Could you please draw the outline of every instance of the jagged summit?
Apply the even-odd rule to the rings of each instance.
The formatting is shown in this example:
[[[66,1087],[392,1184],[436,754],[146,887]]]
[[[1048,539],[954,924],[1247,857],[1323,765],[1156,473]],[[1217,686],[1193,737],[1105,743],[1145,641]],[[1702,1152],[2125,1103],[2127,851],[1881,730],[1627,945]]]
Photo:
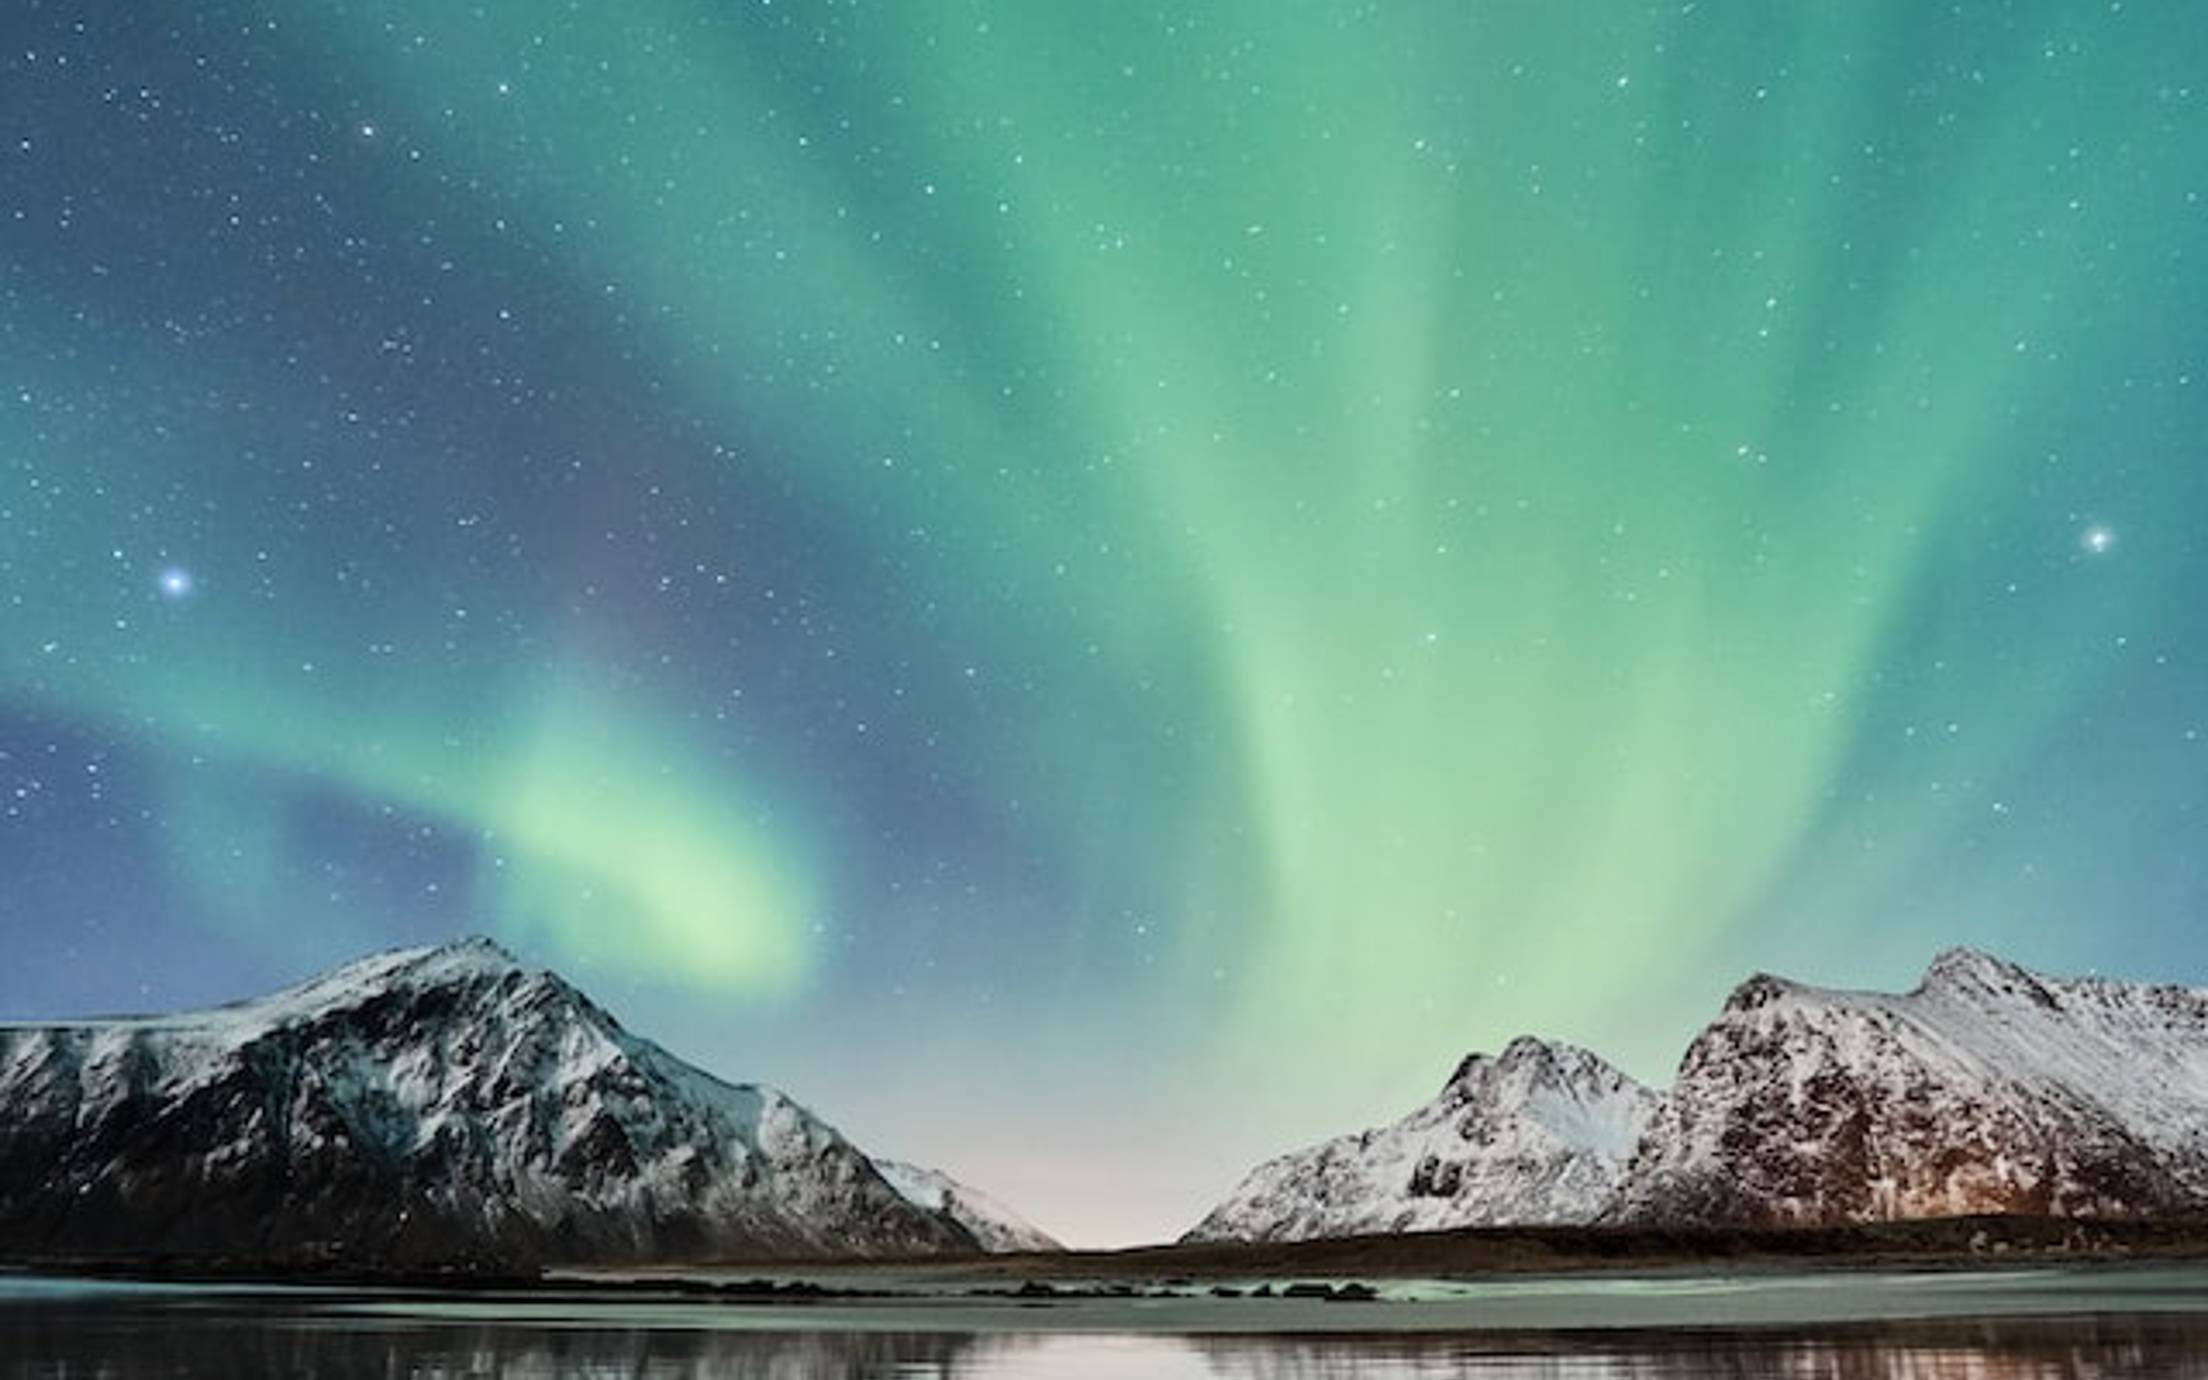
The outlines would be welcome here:
[[[1594,1057],[1584,1050],[1566,1043],[1528,1034],[1521,1034],[1508,1041],[1499,1052],[1475,1051],[1467,1054],[1455,1067],[1445,1087],[1470,1082],[1477,1083],[1491,1070],[1549,1071]]]
[[[1801,985],[1779,975],[1759,971],[1739,983],[1727,996],[1723,1009],[1727,1011],[1755,1009],[1774,1001],[1781,1000],[1801,990]]]
[[[1981,949],[1959,946],[1942,949],[1929,963],[1917,991],[1948,989],[2010,990],[2021,984],[2039,984],[2042,976],[2022,966]]]
[[[1572,1047],[1527,1034],[1515,1037],[1505,1045],[1498,1055],[1477,1051],[1467,1054],[1454,1069],[1443,1089],[1465,1086],[1478,1086],[1488,1070],[1554,1069],[1567,1053],[1585,1054]]]
[[[1514,1040],[1497,1056],[1475,1053],[1459,1063],[1435,1100],[1391,1126],[1344,1136],[1263,1164],[1183,1239],[1271,1241],[1520,1222],[1566,1223],[1590,1221],[1610,1206],[1622,1170],[1654,1105],[1654,1095],[1596,1056],[1575,1046],[1528,1036]]]

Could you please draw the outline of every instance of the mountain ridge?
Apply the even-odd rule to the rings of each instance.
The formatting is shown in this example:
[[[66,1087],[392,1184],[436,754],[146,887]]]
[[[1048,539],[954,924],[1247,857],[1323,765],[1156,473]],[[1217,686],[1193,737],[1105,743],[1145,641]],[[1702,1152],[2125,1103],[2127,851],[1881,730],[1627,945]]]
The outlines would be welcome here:
[[[1478,1225],[1535,1225],[1574,1220],[1594,1225],[1826,1226],[1992,1213],[2088,1218],[2189,1214],[2208,1210],[2208,989],[2091,976],[2066,978],[2042,974],[1978,948],[1950,947],[1935,955],[1914,987],[1902,993],[1825,988],[1760,971],[1739,982],[1683,1053],[1670,1086],[1656,1093],[1624,1162],[1569,1203],[1569,1217],[1529,1195],[1547,1172],[1536,1160],[1506,1158],[1482,1178],[1451,1177],[1447,1219],[1370,1209],[1371,1204],[1421,1198],[1437,1185],[1422,1163],[1406,1174],[1391,1136],[1414,1123],[1432,1128],[1453,1089],[1393,1126],[1342,1137],[1265,1162],[1183,1239],[1257,1242]],[[1506,1099],[1450,1108],[1465,1142],[1508,1136],[1521,1111]]]

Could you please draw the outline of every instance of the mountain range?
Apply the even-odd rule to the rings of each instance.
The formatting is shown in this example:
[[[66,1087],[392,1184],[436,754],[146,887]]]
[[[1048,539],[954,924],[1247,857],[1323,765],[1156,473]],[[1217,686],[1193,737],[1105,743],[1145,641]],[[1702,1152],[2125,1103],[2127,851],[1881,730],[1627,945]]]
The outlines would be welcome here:
[[[483,940],[376,954],[272,995],[192,1014],[0,1025],[0,1259],[523,1269],[546,1264],[949,1255],[1060,1249],[1058,1243],[993,1198],[936,1170],[866,1154],[808,1109],[769,1085],[724,1082],[632,1033],[573,986]],[[1391,1125],[1335,1138],[1262,1164],[1183,1239],[1263,1243],[1486,1226],[1818,1226],[1990,1213],[2103,1219],[2168,1217],[2208,1211],[2208,989],[2041,975],[1977,951],[1946,951],[1906,994],[1827,990],[1760,973],[1739,986],[1688,1048],[1670,1088],[1646,1088],[1587,1050],[1530,1036],[1460,1062],[1435,1098]]]
[[[1343,1137],[1264,1163],[1183,1239],[1273,1241],[1440,1228],[1554,1223],[1815,1226],[1971,1214],[2144,1217],[2208,1210],[2208,990],[2042,975],[1974,950],[1941,953],[1914,990],[1898,994],[1826,990],[1761,973],[1740,985],[1690,1046],[1668,1091],[1647,1090],[1585,1050],[1525,1037],[1495,1059],[1467,1058],[1437,1098],[1391,1126]]]

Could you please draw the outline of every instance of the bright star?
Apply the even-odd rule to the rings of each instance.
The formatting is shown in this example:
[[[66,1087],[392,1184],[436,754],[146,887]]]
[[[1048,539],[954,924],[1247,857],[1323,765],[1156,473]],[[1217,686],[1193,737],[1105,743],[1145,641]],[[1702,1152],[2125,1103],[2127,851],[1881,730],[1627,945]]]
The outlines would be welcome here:
[[[160,572],[157,582],[158,588],[163,597],[174,600],[185,598],[193,592],[195,583],[190,572],[180,567],[169,567]]]
[[[2108,528],[2101,526],[2095,526],[2086,530],[2082,538],[2082,544],[2087,551],[2093,554],[2103,554],[2110,550],[2115,540],[2113,532]]]

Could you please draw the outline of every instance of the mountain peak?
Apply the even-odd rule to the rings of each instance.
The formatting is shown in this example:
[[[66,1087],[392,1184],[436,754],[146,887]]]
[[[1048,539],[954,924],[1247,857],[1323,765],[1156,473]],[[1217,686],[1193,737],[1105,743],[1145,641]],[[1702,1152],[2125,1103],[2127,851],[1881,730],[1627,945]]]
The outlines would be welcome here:
[[[1552,1068],[1558,1066],[1569,1047],[1531,1034],[1522,1034],[1510,1040],[1498,1054],[1477,1051],[1466,1055],[1454,1068],[1444,1086],[1444,1093],[1479,1083],[1484,1072],[1491,1070],[1499,1074],[1525,1067]]]
[[[268,995],[217,1008],[219,1015],[232,1018],[250,1014],[280,1019],[351,1008],[397,992],[424,993],[440,989],[493,984],[514,975],[533,975],[548,983],[566,986],[555,974],[525,966],[513,955],[488,937],[472,936],[434,945],[405,947],[372,953]]]
[[[1512,1039],[1504,1048],[1498,1062],[1505,1065],[1521,1064],[1530,1062],[1551,1063],[1556,1061],[1561,1048],[1555,1042],[1529,1034],[1522,1034]]]
[[[1928,987],[1967,985],[2005,985],[2033,975],[2021,967],[1986,951],[1965,946],[1953,946],[1940,951],[1928,965],[1922,985]]]
[[[526,964],[510,951],[489,936],[471,935],[415,951],[417,955],[407,966],[410,975],[435,980],[462,980],[484,977],[498,978],[513,974],[537,974],[556,979],[553,973]]]
[[[389,951],[388,955],[375,955],[360,961],[371,964],[377,957],[403,957],[408,968],[418,971],[427,970],[457,973],[474,972],[503,972],[523,969],[525,965],[510,951],[489,936],[474,934],[433,945]]]
[[[1755,1010],[1802,990],[1799,983],[1771,973],[1758,971],[1737,985],[1726,999],[1722,1010],[1728,1014]]]
[[[490,936],[483,934],[468,934],[432,947],[435,952],[475,954],[503,960],[510,963],[517,962],[512,953]]]

